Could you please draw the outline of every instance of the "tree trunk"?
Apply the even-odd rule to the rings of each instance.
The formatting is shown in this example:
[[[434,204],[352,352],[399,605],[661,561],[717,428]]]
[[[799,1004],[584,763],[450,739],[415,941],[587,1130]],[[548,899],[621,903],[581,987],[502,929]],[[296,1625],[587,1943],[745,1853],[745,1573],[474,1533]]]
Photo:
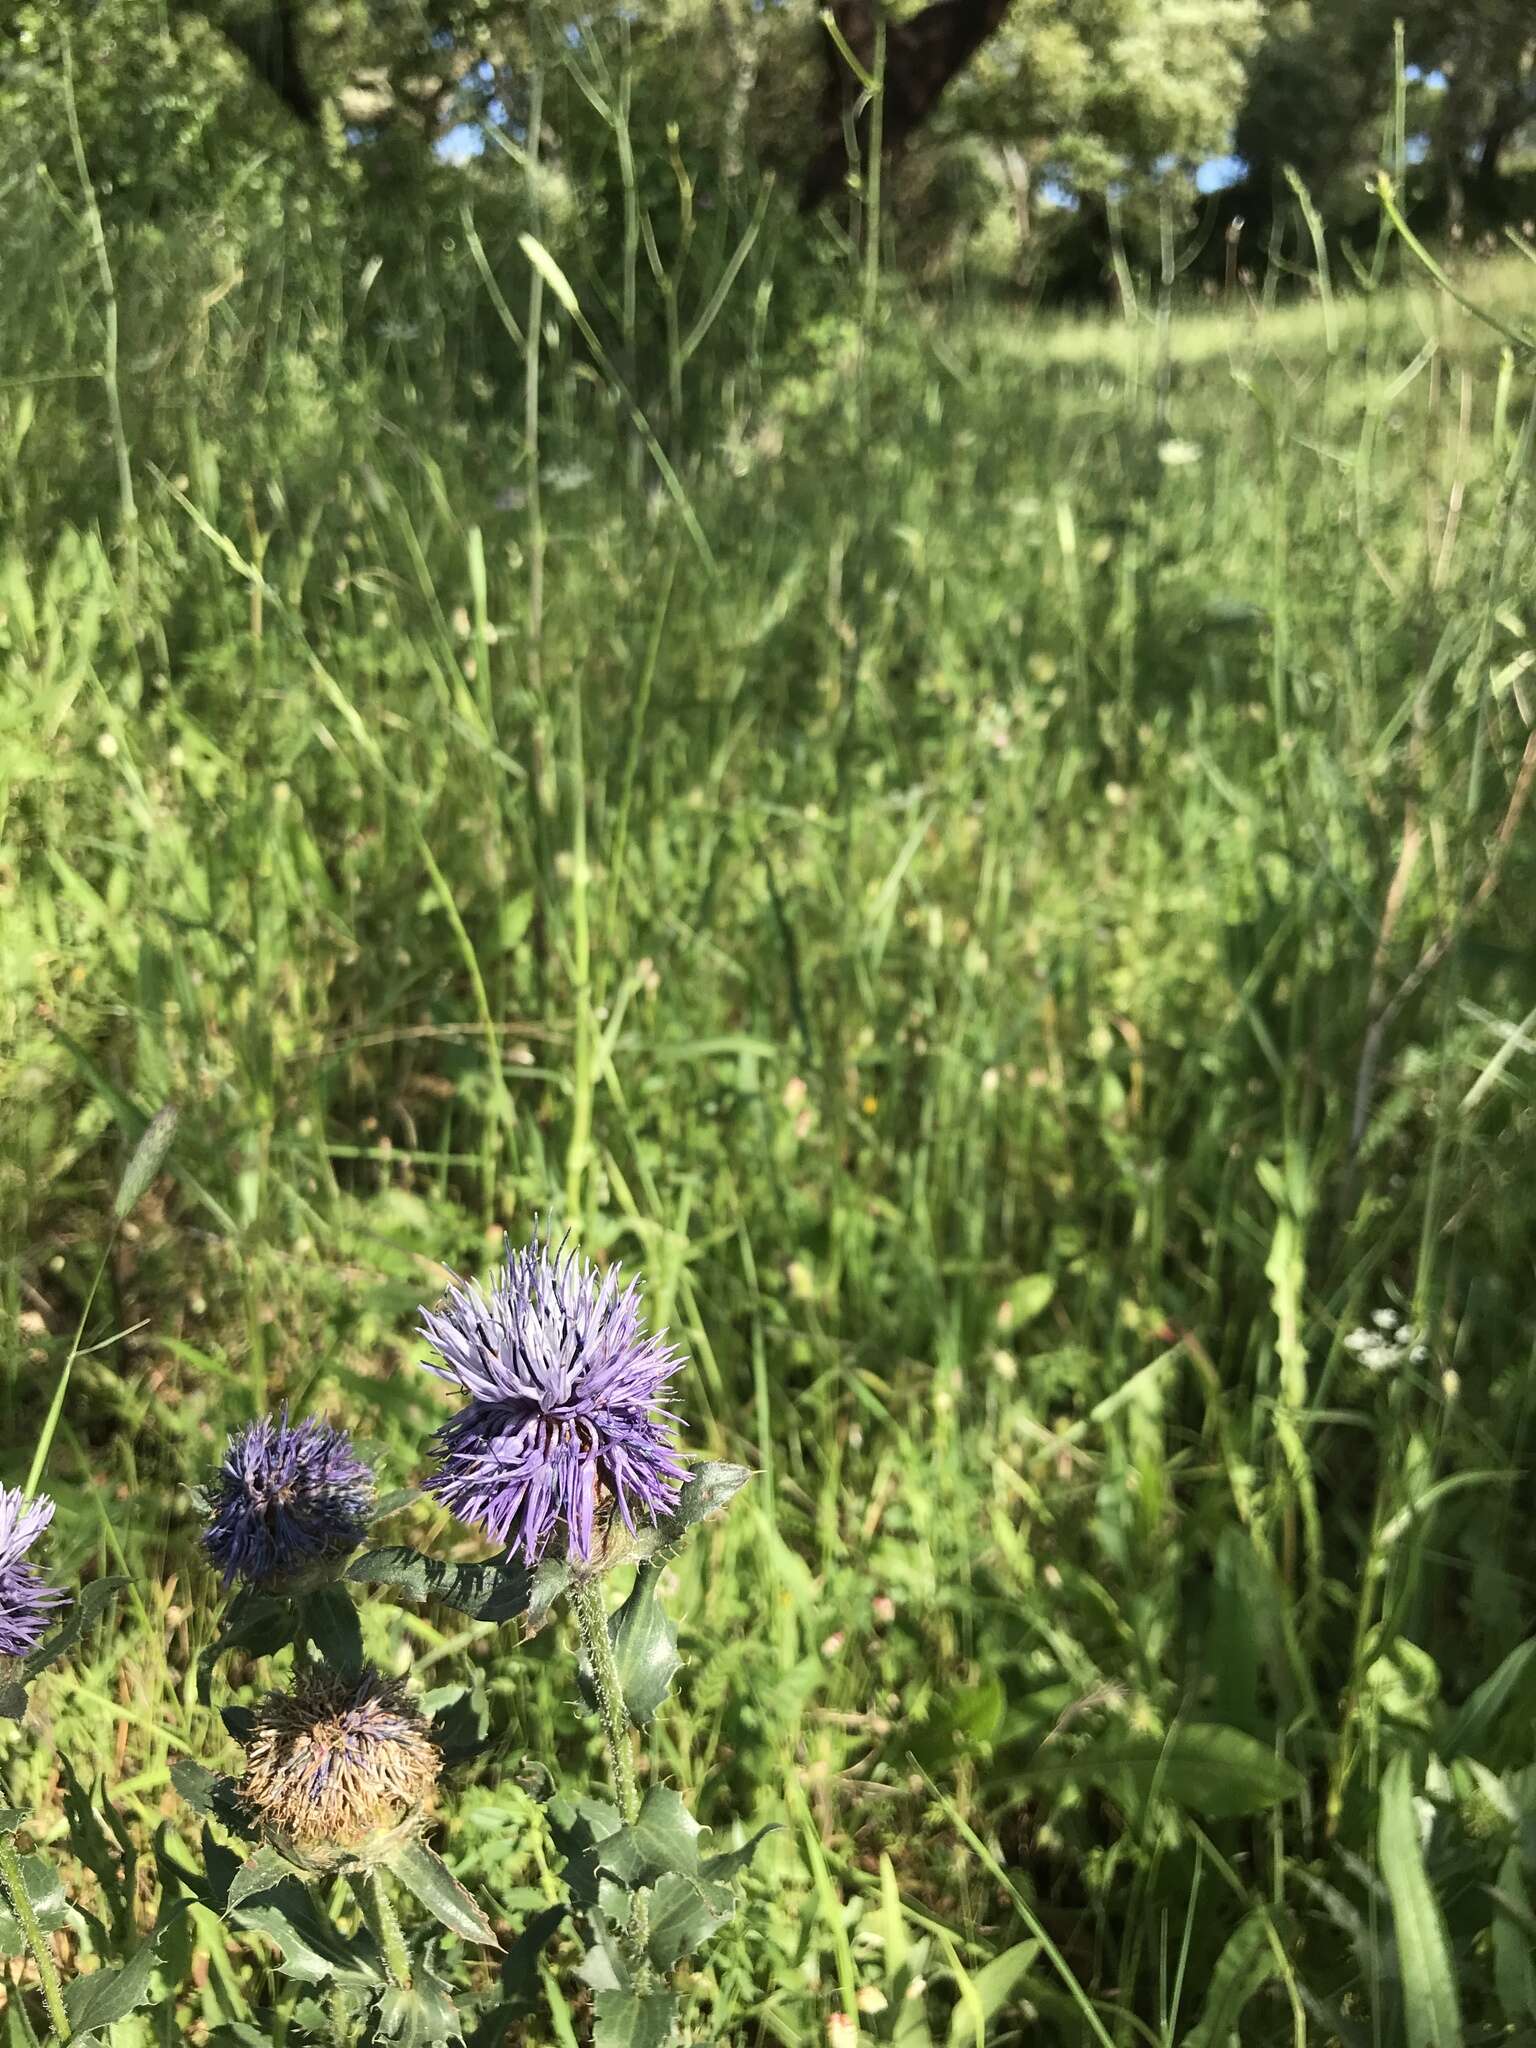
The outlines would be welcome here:
[[[949,83],[1002,24],[1010,0],[936,0],[910,19],[889,24],[887,35],[882,126],[885,152],[895,155],[929,116]],[[809,211],[840,188],[849,169],[843,118],[858,97],[858,83],[830,36],[825,42],[826,78],[819,111],[820,145],[801,183],[801,206]],[[877,0],[833,0],[832,14],[847,45],[866,69],[874,69]],[[868,146],[868,109],[858,122],[861,147]]]

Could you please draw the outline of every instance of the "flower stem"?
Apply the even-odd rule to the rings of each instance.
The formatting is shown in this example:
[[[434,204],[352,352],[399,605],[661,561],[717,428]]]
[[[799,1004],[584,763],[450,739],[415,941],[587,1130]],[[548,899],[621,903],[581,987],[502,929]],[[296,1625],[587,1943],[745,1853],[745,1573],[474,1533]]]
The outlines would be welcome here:
[[[609,1634],[607,1613],[598,1576],[578,1577],[572,1585],[572,1600],[591,1673],[608,1748],[611,1771],[620,1814],[625,1825],[633,1825],[641,1807],[630,1732],[631,1727]]]
[[[638,1817],[641,1803],[631,1736],[631,1725],[614,1656],[600,1576],[579,1576],[573,1581],[571,1597],[598,1701],[618,1807],[625,1826],[632,1826]],[[627,1941],[639,1970],[637,1986],[645,1990],[651,1981],[646,1952],[649,1936],[649,1898],[643,1889],[633,1893]]]
[[[51,1949],[36,1916],[26,1885],[20,1861],[11,1834],[0,1834],[0,1879],[37,1969],[45,2002],[56,2037],[61,2042],[71,2041],[72,2032],[61,1994],[60,1984]]]
[[[384,1888],[382,1879],[376,1868],[350,1874],[350,1883],[362,1912],[364,1920],[382,1951],[388,1976],[392,1984],[403,1990],[411,1989],[411,1972],[410,1961],[398,1918]]]

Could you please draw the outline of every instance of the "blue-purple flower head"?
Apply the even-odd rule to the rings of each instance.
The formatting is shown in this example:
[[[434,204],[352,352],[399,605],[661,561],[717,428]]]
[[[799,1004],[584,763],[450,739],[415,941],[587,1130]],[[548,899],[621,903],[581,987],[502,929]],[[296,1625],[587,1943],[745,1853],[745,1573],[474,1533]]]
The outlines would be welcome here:
[[[209,1522],[203,1536],[206,1551],[227,1585],[237,1579],[253,1584],[284,1578],[352,1550],[364,1536],[373,1498],[372,1472],[357,1456],[348,1433],[314,1418],[292,1426],[285,1410],[280,1417],[264,1416],[232,1436],[216,1480],[209,1490]]]
[[[643,1328],[638,1281],[622,1288],[617,1266],[603,1273],[573,1250],[536,1239],[526,1249],[508,1252],[505,1270],[488,1294],[472,1283],[454,1285],[436,1310],[422,1310],[421,1329],[444,1363],[430,1368],[462,1389],[468,1403],[436,1436],[440,1466],[428,1490],[455,1514],[533,1564],[555,1545],[571,1563],[591,1564],[615,1515],[632,1535],[639,1517],[652,1522],[674,1506],[686,1472],[675,1444],[676,1416],[655,1404],[683,1360],[675,1348]]]
[[[69,1603],[65,1594],[48,1583],[26,1555],[54,1517],[53,1500],[41,1495],[28,1499],[20,1489],[0,1489],[0,1658],[24,1657],[36,1647],[58,1608]]]

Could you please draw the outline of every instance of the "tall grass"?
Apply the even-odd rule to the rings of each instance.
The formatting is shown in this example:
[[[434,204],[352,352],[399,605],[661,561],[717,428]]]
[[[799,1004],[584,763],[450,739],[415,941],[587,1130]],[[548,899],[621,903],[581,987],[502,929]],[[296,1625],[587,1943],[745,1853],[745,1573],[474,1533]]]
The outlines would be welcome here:
[[[923,307],[880,278],[873,232],[842,310],[776,331],[792,226],[754,228],[706,376],[678,343],[715,304],[740,236],[678,283],[634,177],[616,355],[556,301],[590,302],[580,273],[489,236],[437,261],[498,295],[473,363],[430,321],[415,336],[326,249],[124,233],[110,269],[97,213],[66,237],[46,193],[17,228],[19,291],[0,313],[6,535],[0,550],[5,1479],[24,1476],[34,1418],[70,1374],[49,1461],[68,1563],[86,1576],[126,1554],[147,1613],[114,1677],[52,1690],[53,1743],[10,1750],[6,1796],[62,1837],[55,1753],[144,1840],[182,1825],[168,1763],[226,1740],[196,1696],[194,1480],[234,1422],[277,1399],[360,1414],[401,1481],[437,1411],[409,1329],[414,1305],[542,1215],[635,1262],[687,1350],[693,1440],[761,1467],[751,1504],[679,1567],[700,1576],[682,1707],[658,1727],[658,1767],[726,1810],[786,1821],[699,1982],[699,2039],[808,2041],[836,2010],[875,2040],[1418,2040],[1448,1974],[1470,2038],[1529,2024],[1530,1526],[1532,1139],[1530,368],[1430,286],[1097,324]],[[513,1776],[488,1770],[458,1800],[453,1854],[513,1925],[548,1894],[547,1845]],[[261,1959],[202,1916],[210,1963],[177,2022],[192,2039],[263,2009]],[[559,1671],[540,1640],[495,1663],[493,1711],[513,1748],[557,1741]],[[183,1112],[169,1173],[117,1234],[79,1341],[123,1158],[164,1101]],[[491,1634],[404,1616],[372,1650],[426,1668]],[[630,359],[650,274],[671,340],[656,419]],[[1350,1334],[1389,1310],[1419,1333],[1377,1371]],[[1529,270],[1469,276],[1470,295],[1518,309]],[[599,81],[625,161],[623,78]],[[583,2024],[547,1978],[554,2039]]]

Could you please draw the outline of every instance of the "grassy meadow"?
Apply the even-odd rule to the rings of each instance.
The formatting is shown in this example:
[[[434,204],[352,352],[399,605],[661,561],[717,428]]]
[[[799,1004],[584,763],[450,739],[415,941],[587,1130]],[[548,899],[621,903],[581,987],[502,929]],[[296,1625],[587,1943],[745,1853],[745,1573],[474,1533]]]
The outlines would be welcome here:
[[[755,1467],[749,1492],[676,1563],[686,1671],[651,1743],[652,1765],[721,1830],[778,1822],[689,1989],[696,2043],[1440,2043],[1527,2039],[1536,2021],[1536,1534],[1529,1507],[1536,1296],[1532,359],[1396,256],[1380,289],[1196,303],[1146,285],[1132,314],[1061,320],[858,275],[791,322],[781,225],[624,359],[580,274],[461,237],[431,260],[493,311],[472,333],[342,271],[315,238],[96,240],[88,205],[52,234],[17,235],[0,330],[0,1226],[0,1478],[20,1485],[43,1438],[61,1581],[127,1572],[114,1617],[0,1741],[0,1789],[76,1905],[55,1941],[73,1971],[143,1924],[196,1836],[170,1767],[238,1756],[194,1676],[218,1621],[192,1497],[234,1426],[280,1401],[351,1424],[391,1485],[412,1485],[446,1406],[412,1330],[416,1308],[543,1219],[644,1273],[652,1315],[682,1343],[690,1445]],[[507,1931],[553,1897],[558,1863],[518,1765],[527,1754],[600,1778],[561,1637],[370,1605],[369,1650],[428,1687],[474,1674],[502,1746],[444,1801],[443,1854]],[[301,2039],[258,1940],[197,1907],[158,1964],[178,1997],[115,2028],[117,2044]],[[586,2040],[588,1998],[557,1945],[518,2040]],[[119,1226],[113,1200],[131,1147],[164,1102],[181,1111],[166,1169]],[[1518,256],[1457,272],[1458,289],[1518,332],[1536,273]],[[391,1535],[477,1546],[417,1498]],[[25,1965],[10,1960],[5,2042],[29,2040]]]

